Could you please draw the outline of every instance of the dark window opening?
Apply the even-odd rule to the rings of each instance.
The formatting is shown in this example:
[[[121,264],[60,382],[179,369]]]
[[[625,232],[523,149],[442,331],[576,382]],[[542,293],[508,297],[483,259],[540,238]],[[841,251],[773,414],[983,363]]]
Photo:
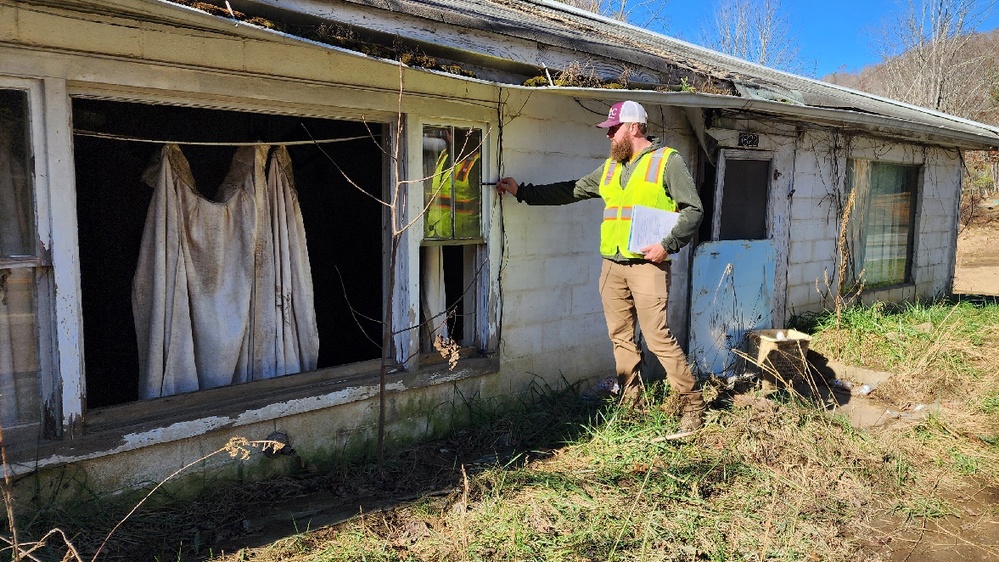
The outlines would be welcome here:
[[[465,312],[463,294],[465,290],[464,275],[464,248],[460,246],[446,246],[442,248],[444,256],[444,280],[447,310],[453,311],[448,320],[449,333],[459,335],[454,337],[459,343],[465,343],[460,335],[464,334]]]
[[[767,238],[766,217],[770,168],[770,160],[743,160],[727,159],[725,165],[719,240],[758,240]]]
[[[442,283],[443,291],[435,296],[442,301],[439,306],[427,306],[426,300],[421,307],[421,351],[426,352],[435,352],[433,341],[438,334],[454,340],[461,347],[475,346],[475,297],[476,293],[474,263],[476,246],[464,245],[462,246],[428,246],[423,248],[421,254],[421,267],[425,268],[441,259]],[[435,314],[427,314],[436,310],[441,310]],[[433,298],[425,294],[424,299]],[[428,278],[424,275],[423,279],[426,283]]]
[[[94,131],[119,137],[198,142],[287,142],[314,139],[364,137],[345,142],[288,146],[307,242],[319,339],[318,368],[378,358],[383,305],[382,206],[373,199],[384,191],[382,152],[368,134],[381,135],[383,130],[356,122],[105,101],[73,99],[73,115],[75,131]],[[87,396],[88,407],[102,407],[138,400],[138,349],[132,309],[131,291],[152,190],[140,177],[161,148],[160,144],[74,135]],[[201,194],[211,199],[227,172],[237,147],[181,145]]]

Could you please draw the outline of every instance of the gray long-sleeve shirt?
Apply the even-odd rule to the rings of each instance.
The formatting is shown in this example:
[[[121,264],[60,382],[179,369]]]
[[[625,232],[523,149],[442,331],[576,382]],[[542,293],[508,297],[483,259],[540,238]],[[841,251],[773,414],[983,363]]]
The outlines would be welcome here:
[[[664,176],[664,190],[676,203],[680,217],[669,235],[661,241],[668,254],[675,254],[692,239],[697,231],[703,216],[703,207],[692,178],[681,156],[674,151],[667,160]],[[517,200],[533,205],[562,205],[582,200],[600,197],[599,190],[604,166],[602,165],[591,173],[575,181],[556,182],[542,185],[524,184],[518,187]],[[645,154],[661,148],[664,144],[660,138],[649,137],[652,145],[638,154],[630,162],[622,163],[621,184],[626,185],[634,170],[634,164]],[[633,261],[619,254],[609,259],[616,261]]]

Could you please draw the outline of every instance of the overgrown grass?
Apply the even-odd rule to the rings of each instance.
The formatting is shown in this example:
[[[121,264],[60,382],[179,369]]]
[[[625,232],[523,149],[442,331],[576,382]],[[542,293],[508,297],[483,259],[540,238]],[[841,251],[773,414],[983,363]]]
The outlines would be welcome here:
[[[320,488],[350,498],[371,494],[398,499],[390,509],[362,513],[338,525],[310,530],[304,524],[292,536],[263,547],[226,553],[203,549],[198,559],[305,562],[352,560],[813,560],[846,561],[877,558],[894,535],[966,515],[960,499],[986,489],[999,495],[999,380],[988,354],[999,342],[999,306],[940,303],[847,310],[840,319],[818,317],[811,349],[827,358],[895,373],[866,400],[883,400],[883,408],[927,413],[861,430],[821,398],[808,393],[746,394],[739,401],[723,390],[713,399],[706,428],[690,440],[672,441],[662,438],[676,429],[676,403],[660,383],[649,390],[647,412],[624,411],[611,404],[596,407],[579,404],[573,389],[540,387],[521,409],[501,411],[468,401],[478,425],[440,441],[394,452],[381,470],[369,465],[352,465],[319,479]]]
[[[695,439],[679,442],[661,439],[675,428],[674,410],[660,385],[651,392],[649,412],[637,413],[609,407],[592,413],[567,442],[537,459],[525,452],[518,463],[494,466],[472,473],[447,497],[428,498],[381,513],[361,515],[345,523],[310,534],[310,552],[299,555],[277,545],[243,554],[262,560],[864,560],[884,542],[885,525],[872,526],[875,519],[888,518],[902,530],[908,521],[939,520],[961,513],[951,499],[973,481],[975,487],[999,489],[999,384],[986,352],[998,343],[999,307],[940,303],[892,308],[882,306],[845,311],[838,326],[834,317],[819,318],[813,344],[826,358],[898,373],[875,394],[890,400],[892,385],[907,388],[900,396],[926,404],[931,414],[918,421],[901,421],[868,430],[853,428],[846,417],[828,410],[826,403],[798,395],[750,399],[747,407],[725,407],[724,395],[716,399],[706,427]]]

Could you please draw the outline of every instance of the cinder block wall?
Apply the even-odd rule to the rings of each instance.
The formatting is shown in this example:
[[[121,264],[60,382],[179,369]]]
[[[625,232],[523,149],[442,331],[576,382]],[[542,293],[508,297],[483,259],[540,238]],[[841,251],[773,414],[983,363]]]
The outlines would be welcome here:
[[[953,288],[953,278],[956,261],[956,251],[962,178],[962,162],[957,151],[938,148],[928,148],[925,153],[925,160],[921,199],[916,215],[917,236],[915,242],[914,276],[917,298],[931,299],[950,294]]]
[[[570,383],[613,372],[613,359],[607,335],[597,285],[600,270],[599,231],[603,205],[599,198],[563,206],[529,206],[506,194],[502,199],[504,243],[501,277],[502,304],[501,343],[501,370],[514,390],[540,376],[551,384],[559,384],[562,377]],[[506,117],[503,134],[501,174],[535,184],[576,179],[592,171],[606,159],[609,144],[604,134],[593,126],[606,115],[606,104],[594,101],[570,103],[566,97],[532,95],[521,101],[511,100],[506,107],[520,111]]]
[[[795,158],[795,192],[791,207],[791,238],[789,250],[787,316],[832,307],[836,284],[837,244],[840,218],[836,203],[837,193],[845,187],[847,158],[867,158],[902,164],[921,164],[922,168],[916,211],[913,265],[913,283],[864,292],[862,302],[886,301],[897,302],[936,298],[951,291],[955,260],[958,213],[961,187],[961,161],[956,151],[862,138],[835,138],[829,133],[809,132],[804,135]]]
[[[825,295],[835,290],[837,240],[839,225],[839,217],[836,204],[837,190],[842,188],[845,169],[841,139],[838,144],[832,135],[821,133],[805,133],[795,156],[794,171],[794,194],[791,200],[790,215],[786,312],[788,317],[805,312],[822,310],[828,301]],[[831,286],[826,285],[827,276]]]
[[[512,385],[523,384],[537,375],[554,384],[563,379],[571,383],[614,373],[613,359],[597,287],[601,263],[599,252],[599,230],[603,206],[600,198],[564,206],[529,206],[505,195],[503,202],[504,255],[501,282],[503,309],[501,340],[502,371]],[[532,95],[522,100],[511,99],[505,106],[518,113],[506,116],[503,135],[501,174],[522,182],[541,183],[578,179],[604,163],[610,146],[604,131],[593,126],[604,118],[612,102],[584,100],[576,103],[563,96]],[[674,108],[650,109],[650,133],[661,136],[692,165],[696,144],[683,115]],[[689,250],[676,256],[670,293],[669,320],[682,344],[686,339]]]

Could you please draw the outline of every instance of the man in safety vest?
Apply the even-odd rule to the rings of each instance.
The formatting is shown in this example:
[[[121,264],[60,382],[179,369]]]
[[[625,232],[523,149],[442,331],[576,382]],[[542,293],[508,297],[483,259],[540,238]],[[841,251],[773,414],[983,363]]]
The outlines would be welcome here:
[[[642,387],[640,375],[641,351],[638,345],[634,326],[637,318],[648,347],[663,365],[671,388],[680,395],[683,406],[679,432],[674,437],[691,434],[703,425],[704,403],[685,355],[667,325],[667,300],[670,281],[670,254],[676,253],[693,238],[703,217],[702,203],[682,157],[656,137],[647,136],[647,112],[638,102],[626,101],[613,104],[606,120],[596,126],[605,129],[611,142],[610,156],[602,166],[580,180],[543,185],[519,184],[512,178],[501,178],[496,189],[531,205],[559,205],[602,196],[605,206],[601,229],[600,252],[604,259],[599,282],[599,288],[614,354],[623,405],[636,406],[642,403]],[[675,228],[660,242],[648,245],[635,254],[628,250],[631,209],[635,204],[680,212]]]

